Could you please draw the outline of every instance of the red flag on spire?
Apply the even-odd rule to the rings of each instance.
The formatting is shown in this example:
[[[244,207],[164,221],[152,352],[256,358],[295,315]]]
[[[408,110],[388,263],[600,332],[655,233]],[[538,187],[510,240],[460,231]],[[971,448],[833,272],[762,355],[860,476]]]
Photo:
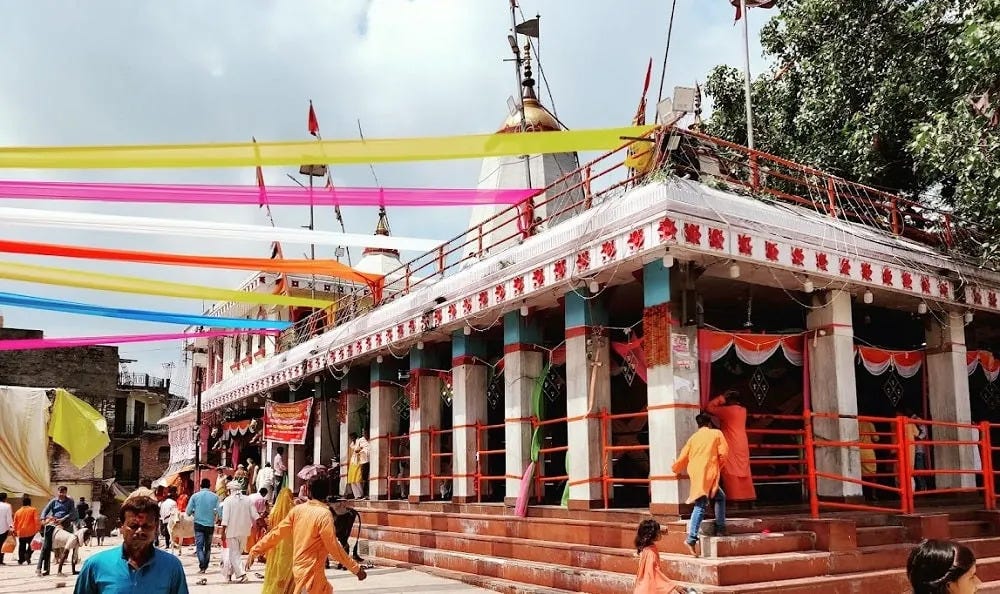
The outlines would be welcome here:
[[[748,10],[751,8],[767,8],[765,9],[773,8],[776,4],[778,0],[746,0],[746,5]],[[735,6],[736,12],[735,20],[739,21],[742,17],[741,0],[730,0],[731,5]]]
[[[309,103],[308,121],[307,125],[308,127],[308,131],[311,135],[316,136],[319,134],[319,126],[317,117],[311,99]]]

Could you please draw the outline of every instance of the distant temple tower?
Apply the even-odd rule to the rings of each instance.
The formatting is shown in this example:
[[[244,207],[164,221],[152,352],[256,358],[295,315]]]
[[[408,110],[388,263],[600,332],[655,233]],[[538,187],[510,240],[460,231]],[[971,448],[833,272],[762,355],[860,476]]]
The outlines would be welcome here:
[[[527,158],[528,166],[524,156],[492,157],[483,160],[478,189],[535,188],[548,187],[564,176],[570,176],[563,182],[548,191],[553,196],[580,183],[579,160],[577,152],[552,154],[532,155]],[[528,221],[527,209],[522,209],[522,223],[521,228],[509,213],[494,221],[486,221],[507,207],[503,206],[478,206],[473,208],[470,221],[469,245],[463,251],[481,256],[497,253],[518,243],[517,238],[497,244],[502,238],[514,236],[525,237],[520,232]],[[541,105],[535,93],[530,61],[530,47],[525,46],[522,107],[507,118],[497,133],[560,131],[564,129],[551,112]],[[546,221],[532,230],[535,234],[581,212],[582,206],[569,207],[582,201],[584,194],[582,188],[576,187],[548,203],[540,204],[548,199],[545,194],[534,198],[533,220]],[[482,253],[479,253],[479,224],[483,224],[482,237]],[[560,213],[548,221],[549,215]]]

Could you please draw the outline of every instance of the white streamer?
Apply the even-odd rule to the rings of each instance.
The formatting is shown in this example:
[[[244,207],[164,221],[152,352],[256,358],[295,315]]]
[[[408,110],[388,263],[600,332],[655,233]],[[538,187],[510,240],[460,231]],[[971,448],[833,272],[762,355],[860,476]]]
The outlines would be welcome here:
[[[34,227],[74,228],[127,233],[173,235],[216,238],[220,239],[278,241],[290,243],[366,247],[407,251],[428,252],[438,247],[442,242],[438,240],[336,232],[242,224],[85,213],[12,208],[0,207],[0,220],[7,224]]]

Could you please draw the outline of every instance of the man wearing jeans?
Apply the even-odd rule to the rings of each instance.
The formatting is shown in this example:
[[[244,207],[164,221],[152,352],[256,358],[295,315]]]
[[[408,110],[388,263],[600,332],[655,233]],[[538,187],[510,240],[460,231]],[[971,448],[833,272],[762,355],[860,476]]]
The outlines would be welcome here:
[[[211,480],[205,477],[200,484],[200,490],[189,499],[186,510],[186,516],[193,518],[196,550],[199,563],[199,573],[205,574],[210,562],[211,549],[215,528],[216,512],[219,502],[219,497],[211,489]]]
[[[721,475],[720,471],[728,454],[728,445],[722,432],[712,426],[712,421],[709,415],[702,413],[695,418],[699,428],[688,440],[672,468],[675,475],[686,471],[690,481],[690,493],[686,503],[694,504],[686,542],[687,549],[693,556],[697,556],[695,545],[698,541],[700,527],[709,501],[714,502],[715,512],[716,535],[725,535],[725,495],[719,484]]]
[[[78,520],[75,504],[67,495],[68,488],[60,485],[57,497],[51,500],[42,511],[41,518],[43,525],[43,545],[38,561],[36,574],[40,576],[49,574],[50,566],[50,558],[52,550],[52,539],[56,524],[62,524],[66,530],[72,531],[72,525]]]

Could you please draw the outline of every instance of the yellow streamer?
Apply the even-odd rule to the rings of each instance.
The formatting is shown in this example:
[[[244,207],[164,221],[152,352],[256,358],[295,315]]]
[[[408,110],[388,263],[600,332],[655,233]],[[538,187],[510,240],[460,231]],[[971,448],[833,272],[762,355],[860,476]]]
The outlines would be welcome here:
[[[219,289],[197,285],[173,283],[141,278],[34,265],[30,265],[8,262],[0,262],[0,278],[26,282],[128,293],[141,294],[224,302],[239,302],[255,304],[298,306],[321,308],[331,305],[328,301],[238,290]]]
[[[642,136],[651,130],[653,126],[634,126],[620,128],[562,131],[471,135],[415,138],[319,141],[217,143],[211,144],[38,147],[14,147],[0,148],[0,168],[72,169],[278,166],[299,165],[303,163],[342,164],[459,159],[596,150],[611,150],[624,144],[622,138]]]

